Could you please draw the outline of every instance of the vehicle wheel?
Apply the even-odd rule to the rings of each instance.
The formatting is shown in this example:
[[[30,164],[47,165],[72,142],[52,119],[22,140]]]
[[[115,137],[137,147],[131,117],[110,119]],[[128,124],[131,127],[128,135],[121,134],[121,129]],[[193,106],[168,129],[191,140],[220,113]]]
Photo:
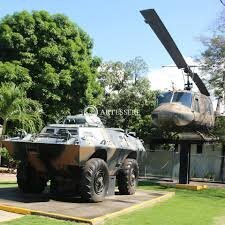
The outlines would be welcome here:
[[[120,194],[127,195],[131,195],[135,193],[136,187],[138,183],[138,178],[139,170],[137,161],[134,159],[126,159],[121,170],[118,172],[117,179],[118,187]]]
[[[47,180],[38,176],[37,172],[31,166],[20,163],[17,169],[17,181],[19,189],[23,191],[21,192],[28,193],[41,193],[45,189],[47,182]]]
[[[84,201],[93,202],[98,202],[103,201],[103,200],[106,195],[108,189],[109,181],[109,174],[107,165],[104,160],[97,158],[93,158],[89,160],[88,160],[85,165],[82,172],[80,190],[81,196]]]

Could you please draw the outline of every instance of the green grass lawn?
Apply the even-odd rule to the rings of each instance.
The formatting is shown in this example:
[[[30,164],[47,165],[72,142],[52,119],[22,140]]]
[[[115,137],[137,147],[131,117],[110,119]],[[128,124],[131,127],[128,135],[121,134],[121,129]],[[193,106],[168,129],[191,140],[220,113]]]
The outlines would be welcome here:
[[[40,224],[47,225],[81,225],[86,225],[84,224],[78,223],[66,221],[60,220],[49,218],[36,216],[32,216],[28,215],[29,216],[25,216],[19,219],[17,219],[7,222],[0,223],[2,225],[42,225]]]
[[[143,225],[180,225],[209,225],[216,224],[216,218],[218,221],[218,217],[225,215],[225,189],[210,189],[201,191],[181,190],[170,188],[163,187],[145,182],[142,182],[140,188],[148,190],[156,190],[175,191],[177,195],[165,202],[158,204],[153,207],[144,209],[137,211],[131,215],[125,215],[107,222],[107,225],[121,224],[122,225],[137,225],[135,224]]]
[[[17,183],[13,181],[1,181],[0,184],[0,188],[16,187],[17,187]]]
[[[139,188],[147,190],[175,191],[177,195],[167,201],[156,205],[154,207],[150,207],[136,211],[131,214],[129,214],[115,218],[106,222],[105,225],[174,225],[224,225],[225,207],[225,189],[210,189],[201,191],[181,190],[170,188],[163,187],[146,182],[141,182]],[[4,223],[0,223],[0,225],[34,225],[38,224],[45,223],[45,225],[64,225],[75,224],[75,223],[56,220],[50,219],[34,216],[26,216],[19,219]],[[219,224],[220,217],[222,218]]]

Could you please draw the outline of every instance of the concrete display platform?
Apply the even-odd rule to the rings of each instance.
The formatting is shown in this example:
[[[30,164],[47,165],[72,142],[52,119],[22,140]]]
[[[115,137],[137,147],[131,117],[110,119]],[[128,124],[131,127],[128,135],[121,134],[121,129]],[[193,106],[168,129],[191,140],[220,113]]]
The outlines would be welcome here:
[[[24,194],[19,191],[18,188],[0,188],[0,210],[22,214],[27,214],[47,216],[55,218],[89,223],[90,224],[98,224],[104,221],[105,219],[110,218],[126,213],[133,211],[140,208],[152,205],[156,203],[167,199],[173,196],[175,194],[172,192],[141,191],[140,190],[134,195],[116,195],[107,197],[104,202],[96,203],[86,203],[82,202],[79,198],[74,198],[52,199],[48,193],[40,195],[36,195]]]

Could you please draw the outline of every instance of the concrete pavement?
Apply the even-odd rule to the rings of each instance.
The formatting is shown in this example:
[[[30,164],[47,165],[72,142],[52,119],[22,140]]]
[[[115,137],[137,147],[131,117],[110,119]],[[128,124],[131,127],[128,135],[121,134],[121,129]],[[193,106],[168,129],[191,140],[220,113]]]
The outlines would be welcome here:
[[[14,219],[20,218],[24,216],[23,215],[9,212],[4,211],[0,210],[0,222],[3,222],[8,221]]]
[[[149,206],[172,197],[174,193],[161,192],[155,191],[140,191],[139,189],[135,195],[120,195],[108,196],[103,202],[97,203],[86,203],[82,202],[80,198],[52,198],[47,191],[45,194],[32,195],[30,194],[23,194],[16,188],[0,188],[0,208],[7,211],[25,214],[48,216],[51,217],[76,221],[86,222],[90,224],[97,224],[105,220],[105,219],[120,215],[129,212],[131,212],[137,209]]]

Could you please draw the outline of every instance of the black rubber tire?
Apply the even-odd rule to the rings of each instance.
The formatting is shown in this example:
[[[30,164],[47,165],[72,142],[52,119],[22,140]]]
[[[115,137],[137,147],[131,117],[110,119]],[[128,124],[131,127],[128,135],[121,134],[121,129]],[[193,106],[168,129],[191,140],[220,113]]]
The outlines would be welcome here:
[[[42,193],[44,190],[47,184],[47,180],[39,176],[38,175],[36,171],[31,166],[21,163],[18,165],[17,172],[17,180],[18,186],[21,191],[25,193]]]
[[[120,169],[117,175],[117,181],[118,185],[119,193],[123,195],[131,195],[135,193],[137,184],[138,184],[138,180],[139,170],[137,161],[134,159],[129,159],[129,158],[124,161],[121,171]]]
[[[89,160],[88,160],[84,166],[83,169],[81,177],[80,189],[80,193],[83,200],[89,202],[99,202],[103,201],[107,193],[109,182],[109,174],[107,165],[104,160],[103,160],[99,158],[93,158]]]

